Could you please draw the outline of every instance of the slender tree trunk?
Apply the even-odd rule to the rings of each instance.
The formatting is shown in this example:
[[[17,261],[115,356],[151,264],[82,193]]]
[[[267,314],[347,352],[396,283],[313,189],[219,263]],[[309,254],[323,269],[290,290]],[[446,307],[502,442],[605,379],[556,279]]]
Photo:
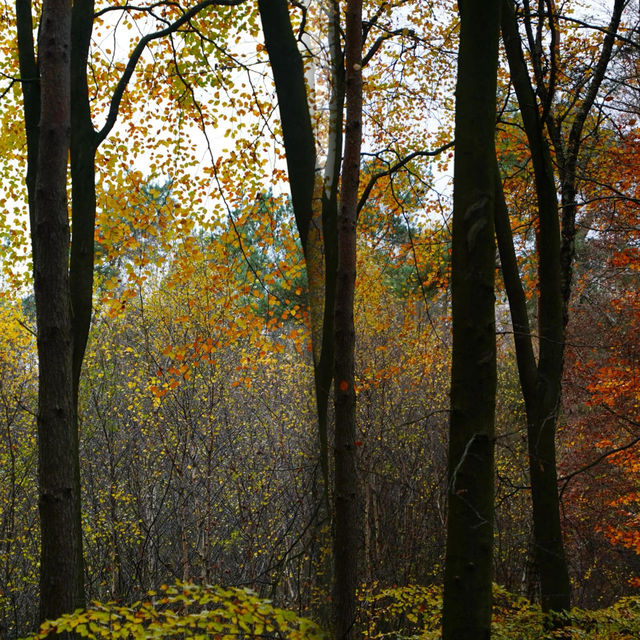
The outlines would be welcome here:
[[[358,559],[361,543],[360,508],[357,472],[354,301],[356,274],[356,233],[360,156],[362,137],[362,0],[348,0],[346,11],[345,55],[346,83],[346,119],[345,148],[341,175],[340,208],[338,223],[338,263],[335,306],[334,394],[335,398],[335,476],[334,499],[335,528],[334,547],[334,632],[336,640],[346,640],[355,637],[356,593],[358,582]]]
[[[71,118],[70,163],[72,186],[72,214],[73,232],[70,259],[70,283],[73,314],[72,318],[74,347],[73,360],[73,377],[75,402],[77,406],[80,375],[91,323],[94,267],[94,240],[96,211],[95,160],[97,137],[91,117],[87,80],[87,65],[89,45],[93,27],[94,0],[73,3],[71,31]]]
[[[494,299],[495,248],[494,239],[496,82],[497,72],[500,0],[492,0],[481,3],[467,0],[460,3],[461,24],[456,103],[453,236],[452,243],[452,293],[453,339],[449,460],[448,464],[449,498],[443,608],[443,640],[480,640],[490,638],[493,528],[494,466],[494,425],[496,374]]]
[[[345,85],[342,50],[340,44],[340,13],[338,0],[328,2],[328,43],[331,60],[331,89],[329,111],[328,151],[323,176],[317,165],[315,140],[302,58],[292,30],[287,0],[259,0],[259,8],[267,50],[276,85],[295,219],[305,258],[308,283],[314,365],[314,377],[321,467],[323,479],[323,497],[329,518],[335,515],[331,502],[328,420],[329,399],[334,375],[334,312],[338,256],[338,199],[342,150],[342,131]],[[340,534],[334,523],[332,529],[334,550],[336,546],[335,536]],[[332,570],[328,567],[324,576],[329,582]],[[335,598],[331,606],[338,605]]]
[[[545,108],[539,108],[524,57],[513,0],[503,0],[502,32],[511,75],[521,112],[533,164],[538,204],[539,228],[538,256],[539,262],[539,359],[536,366],[531,338],[527,340],[517,327],[523,327],[522,286],[519,277],[507,213],[499,185],[501,229],[497,236],[514,327],[520,379],[527,412],[530,473],[531,478],[535,547],[541,585],[543,611],[569,610],[571,599],[569,574],[563,546],[557,479],[555,437],[561,401],[565,341],[572,284],[576,215],[576,169],[584,124],[596,98],[610,60],[625,1],[615,0],[605,38],[584,97],[576,106],[567,141],[563,137],[560,123],[553,118],[552,95],[548,95],[550,87],[538,86],[536,91],[544,98]],[[545,126],[554,147],[561,186],[562,200],[561,215],[558,206],[555,176],[548,139],[543,132]],[[540,84],[544,76],[541,59],[538,54],[532,58],[535,76]]]
[[[291,26],[287,0],[259,0],[258,4],[266,47],[274,77],[284,141],[294,214],[297,228],[303,249],[307,244],[307,238],[313,214],[313,201],[315,184],[316,156],[315,144],[307,97],[302,59]]]
[[[315,212],[312,227],[321,227],[321,234],[316,234],[315,261],[309,260],[308,267],[311,273],[323,272],[323,282],[313,282],[314,278],[310,276],[310,290],[312,283],[323,295],[323,301],[316,301],[316,307],[322,307],[322,318],[313,319],[315,375],[322,463],[325,479],[327,503],[329,503],[328,418],[328,405],[333,378],[334,356],[334,311],[338,257],[338,232],[337,228],[342,150],[345,89],[344,63],[340,40],[340,10],[338,0],[332,0],[328,5],[328,44],[331,62],[331,87],[329,109],[328,149],[320,200],[320,217]],[[317,267],[322,261],[324,268]]]
[[[560,230],[558,205],[551,155],[521,47],[515,14],[510,0],[503,2],[502,31],[510,70],[528,140],[534,170],[539,222],[538,258],[539,286],[539,359],[535,365],[531,340],[520,333],[516,342],[520,378],[527,414],[529,462],[536,557],[540,576],[543,611],[560,611],[570,608],[570,583],[562,539],[555,453],[555,434],[560,405],[564,346],[564,332],[560,261]],[[512,241],[506,245],[511,234],[500,188],[499,197],[501,223],[498,238],[500,254],[504,266],[507,261],[516,264]],[[503,270],[514,324],[523,325],[523,312],[516,309],[516,292],[521,286],[516,265]]]
[[[570,585],[562,541],[555,458],[555,425],[560,389],[560,381],[551,375],[546,381],[539,379],[543,374],[536,364],[527,314],[525,295],[520,279],[506,205],[499,176],[497,183],[496,231],[504,281],[510,305],[520,380],[526,408],[528,431],[530,474],[532,493],[535,556],[540,577],[543,608],[547,611],[560,611],[570,607]],[[550,348],[542,341],[540,347],[540,353]],[[556,313],[560,313],[559,297],[556,297]],[[557,362],[552,361],[545,366],[557,366]],[[556,280],[556,294],[560,284]]]
[[[39,135],[40,109],[40,83],[38,66],[36,62],[33,34],[33,24],[31,0],[16,0],[16,19],[19,61],[23,99],[23,109],[27,142],[27,166],[26,183],[28,192],[30,224],[34,227],[35,193],[35,187],[37,171]]]
[[[337,263],[337,200],[340,166],[343,92],[341,62],[339,54],[339,33],[335,15],[330,22],[334,32],[332,43],[333,77],[330,137],[330,152],[325,170],[324,185],[316,164],[316,147],[302,59],[291,25],[287,0],[259,0],[258,4],[266,46],[276,86],[296,226],[304,253],[308,280],[314,363],[314,376],[321,462],[325,499],[328,503],[329,489],[328,428],[328,406],[333,375],[333,328],[335,288],[335,275]],[[337,10],[337,3],[331,8]]]
[[[80,498],[77,429],[72,366],[73,354],[72,317],[68,271],[69,229],[66,190],[67,164],[70,135],[70,110],[71,0],[44,0],[38,49],[41,101],[40,124],[32,233],[35,296],[38,333],[39,378],[38,425],[41,549],[40,574],[41,618],[53,618],[84,605],[84,593],[82,581],[82,541],[80,527]]]

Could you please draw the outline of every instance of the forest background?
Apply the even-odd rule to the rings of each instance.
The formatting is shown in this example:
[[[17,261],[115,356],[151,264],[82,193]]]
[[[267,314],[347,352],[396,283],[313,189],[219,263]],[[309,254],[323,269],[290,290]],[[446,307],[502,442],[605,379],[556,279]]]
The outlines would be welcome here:
[[[332,496],[335,479],[333,412],[323,369],[332,372],[326,316],[331,311],[333,250],[342,146],[344,17],[334,3],[203,2],[189,7],[164,2],[117,5],[102,2],[76,13],[70,33],[85,32],[87,57],[72,65],[84,78],[95,173],[95,229],[88,229],[95,256],[89,311],[91,326],[86,352],[75,362],[81,511],[83,599],[129,603],[174,581],[252,587],[259,595],[322,622],[328,619],[336,527]],[[451,469],[447,470],[451,352],[451,189],[459,15],[453,2],[366,3],[362,25],[363,131],[357,211],[357,277],[355,293],[355,435],[349,443],[355,466],[357,540],[350,547],[358,567],[357,626],[368,637],[422,626],[444,571]],[[638,306],[638,5],[633,3],[511,3],[552,167],[563,231],[574,229],[564,316],[562,390],[555,435],[562,542],[574,606],[607,607],[640,588]],[[32,291],[28,183],[29,88],[20,11],[30,6],[29,32],[38,33],[40,5],[2,4],[2,212],[0,515],[0,635],[15,639],[37,624],[43,550],[39,525],[37,302]],[[495,493],[493,579],[504,590],[545,604],[531,502],[530,435],[514,336],[513,303],[508,299],[502,250],[496,273]],[[533,352],[540,354],[541,268],[540,186],[513,58],[501,44],[497,81],[496,154],[529,325]],[[290,131],[306,131],[298,121],[288,128],[276,52],[269,40],[269,9],[283,6],[302,71],[313,152],[296,161]],[[90,181],[77,172],[82,115],[73,112],[69,196],[73,211],[71,238],[81,246],[80,187]],[[570,193],[566,160],[575,149],[574,192]],[[300,184],[310,192],[308,222],[301,213]],[[311,165],[311,187],[295,173]],[[601,64],[609,33],[612,45],[604,69]],[[291,52],[285,76],[297,77]]]

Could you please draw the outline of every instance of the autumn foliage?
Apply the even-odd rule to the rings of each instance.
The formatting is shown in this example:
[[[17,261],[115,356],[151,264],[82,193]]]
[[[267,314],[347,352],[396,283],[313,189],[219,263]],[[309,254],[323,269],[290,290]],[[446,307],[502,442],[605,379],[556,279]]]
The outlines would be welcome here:
[[[314,287],[327,272],[309,273],[292,203],[276,94],[255,2],[206,7],[168,35],[149,39],[123,91],[116,121],[96,152],[96,224],[92,319],[79,390],[78,417],[85,593],[90,607],[38,628],[39,558],[37,431],[38,365],[22,96],[12,3],[0,6],[0,172],[3,188],[0,198],[0,638],[47,638],[66,631],[86,637],[251,637],[322,638],[330,627],[333,520],[325,492],[314,387]],[[356,283],[354,296],[356,429],[352,444],[359,488],[358,601],[355,628],[361,638],[439,638],[448,505],[447,469],[451,348],[451,234],[455,61],[460,16],[446,0],[375,1],[363,6],[363,140],[357,208]],[[585,121],[576,173],[576,215],[572,288],[569,300],[556,443],[561,522],[575,608],[564,613],[565,637],[630,639],[640,635],[640,121],[636,14],[625,9],[607,74]],[[535,558],[527,427],[502,264],[495,267],[497,386],[495,421],[495,492],[492,638],[556,638],[540,608],[540,574]],[[568,131],[603,46],[607,7],[515,2],[529,69],[537,42],[557,47],[539,54],[548,67],[536,82],[556,88],[549,112]],[[535,356],[539,354],[540,226],[531,154],[503,48],[499,51],[496,152]],[[95,132],[104,127],[132,53],[141,40],[178,21],[193,7],[171,2],[113,3],[96,1],[87,68],[88,95]],[[286,3],[303,62],[316,146],[316,203],[322,199],[332,147],[331,15],[322,2]],[[534,4],[543,8],[540,32],[527,33],[525,18],[536,19]],[[561,157],[552,144],[553,127],[545,129],[555,172]],[[328,452],[334,444],[330,409]],[[319,264],[329,255],[320,243]]]

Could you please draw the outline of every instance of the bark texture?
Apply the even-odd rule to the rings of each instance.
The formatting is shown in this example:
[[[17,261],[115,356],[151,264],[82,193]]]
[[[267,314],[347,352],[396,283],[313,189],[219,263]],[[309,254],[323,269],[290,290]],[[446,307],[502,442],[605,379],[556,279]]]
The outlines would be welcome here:
[[[45,0],[40,19],[37,63],[34,45],[31,0],[16,0],[18,48],[28,152],[27,183],[33,252],[40,377],[39,404],[39,435],[42,543],[42,616],[49,616],[81,606],[84,602],[77,416],[80,376],[91,323],[92,306],[96,202],[95,183],[95,156],[97,148],[115,126],[121,100],[141,54],[150,42],[173,33],[199,12],[213,5],[233,6],[244,0],[202,0],[165,28],[142,37],[136,46],[114,91],[105,125],[98,133],[92,123],[87,80],[87,62],[94,17],[94,1]],[[66,195],[67,159],[70,152],[71,164],[73,237],[70,241]],[[73,579],[69,568],[73,564],[75,570]]]
[[[450,432],[448,471],[448,513],[443,612],[443,640],[480,640],[490,638],[494,481],[494,421],[496,378],[496,361],[494,301],[495,243],[494,239],[496,76],[497,72],[500,0],[493,0],[481,3],[468,0],[460,3],[461,24],[456,97],[453,234],[452,239],[452,307],[453,337]]]
[[[80,498],[76,410],[74,401],[72,313],[68,273],[69,229],[66,190],[67,163],[70,137],[71,108],[70,69],[71,43],[71,0],[44,0],[38,49],[41,106],[32,236],[39,367],[38,432],[41,539],[40,582],[41,603],[40,618],[53,618],[84,605],[84,593],[82,581],[82,540],[80,526]]]
[[[506,206],[500,181],[497,182],[497,208],[496,229],[504,279],[512,317],[520,381],[527,412],[529,460],[532,494],[535,552],[540,576],[542,608],[545,612],[569,610],[571,602],[570,578],[563,543],[557,479],[555,438],[561,401],[565,343],[575,254],[577,165],[586,118],[593,105],[612,55],[615,36],[619,26],[625,0],[614,1],[609,25],[599,57],[584,97],[577,105],[566,142],[563,136],[561,121],[553,116],[553,86],[544,86],[540,57],[532,56],[533,70],[538,85],[537,93],[544,104],[539,105],[524,56],[513,0],[503,0],[501,27],[511,77],[520,108],[534,170],[539,222],[538,250],[539,290],[538,318],[539,354],[536,361]],[[551,157],[551,143],[555,152],[561,191],[561,209],[558,204],[554,166]]]
[[[354,299],[356,275],[356,230],[362,132],[362,0],[348,0],[346,10],[345,54],[346,104],[346,118],[345,145],[341,177],[340,210],[338,221],[338,265],[336,286],[334,377],[335,412],[335,477],[334,500],[335,529],[334,546],[334,635],[337,640],[347,640],[355,637],[356,591],[358,584],[358,558],[361,542],[360,507],[357,475]]]
[[[73,360],[74,402],[77,407],[80,375],[91,323],[94,263],[94,240],[96,209],[95,158],[98,141],[92,122],[87,83],[87,60],[93,24],[94,0],[73,3],[71,30],[71,110],[70,165],[72,185],[72,211],[73,233],[70,257],[70,284],[73,314],[72,320],[74,347]]]

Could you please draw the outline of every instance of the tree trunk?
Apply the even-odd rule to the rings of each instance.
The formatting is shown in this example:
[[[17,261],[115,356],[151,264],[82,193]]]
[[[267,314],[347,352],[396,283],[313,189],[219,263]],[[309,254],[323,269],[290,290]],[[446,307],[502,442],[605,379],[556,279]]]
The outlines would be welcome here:
[[[73,315],[72,320],[74,346],[73,361],[73,378],[75,402],[77,406],[80,375],[91,323],[93,288],[95,219],[96,213],[95,160],[97,145],[97,136],[92,122],[87,83],[87,64],[90,41],[93,28],[94,0],[73,3],[71,32],[71,116],[70,161],[72,188],[72,222],[73,232],[70,259],[70,283]]]
[[[32,9],[30,0],[16,0],[16,20],[19,62],[23,100],[23,109],[27,142],[27,163],[26,184],[28,193],[30,224],[34,227],[35,193],[35,187],[37,171],[39,135],[40,109],[40,91],[39,70],[36,62],[33,35]]]
[[[276,86],[296,226],[304,253],[308,280],[314,366],[314,376],[321,464],[324,486],[325,502],[329,501],[328,420],[328,405],[333,374],[333,328],[335,288],[335,274],[337,263],[337,199],[341,154],[343,95],[341,61],[335,51],[339,46],[338,35],[333,36],[332,58],[334,66],[331,102],[332,120],[329,135],[332,152],[326,162],[324,185],[316,164],[316,147],[301,55],[291,25],[287,0],[259,0],[258,4],[266,46]]]
[[[332,519],[330,476],[328,408],[334,373],[334,308],[336,285],[338,196],[342,147],[342,129],[344,102],[344,73],[340,37],[340,16],[338,0],[328,4],[328,41],[332,67],[331,73],[330,116],[327,147],[328,152],[323,176],[317,164],[316,145],[302,59],[292,28],[286,0],[259,0],[258,4],[266,46],[275,82],[281,120],[291,193],[297,229],[304,253],[308,285],[320,464],[322,475],[322,495],[327,521]],[[318,568],[327,587],[332,581],[332,568],[328,557],[327,564]],[[323,605],[317,614],[327,622],[332,612]],[[318,524],[318,537],[323,547],[322,521],[320,517]]]
[[[460,3],[461,25],[456,102],[453,235],[452,240],[452,308],[453,338],[449,459],[448,465],[449,499],[443,609],[443,640],[477,640],[490,638],[493,529],[494,464],[494,425],[496,374],[494,299],[495,248],[494,239],[496,81],[497,71],[500,0],[479,3],[467,0]]]
[[[35,296],[38,331],[39,380],[38,411],[39,484],[40,490],[41,550],[40,570],[41,618],[53,618],[84,605],[84,592],[82,580],[82,540],[80,526],[80,497],[76,408],[74,404],[72,315],[68,271],[69,231],[66,191],[67,163],[70,135],[70,108],[71,0],[45,0],[40,24],[39,57],[41,108],[32,234]]]
[[[334,499],[335,528],[334,547],[334,632],[336,640],[348,640],[355,636],[356,592],[358,584],[358,559],[361,543],[360,508],[357,472],[354,303],[356,272],[356,230],[362,132],[362,0],[348,0],[346,11],[345,55],[346,83],[346,116],[345,149],[342,167],[338,227],[338,262],[335,305],[334,395],[335,399],[335,476]]]
[[[63,312],[55,334],[47,337],[48,347],[43,344],[40,361],[43,400],[52,393],[46,389],[53,383],[61,385],[54,395],[64,397],[62,389],[67,386],[67,373],[51,373],[51,357],[45,354],[55,350],[55,341],[60,340],[59,348],[66,354],[59,366],[66,367],[68,340],[72,343],[71,386],[71,405],[59,413],[60,424],[68,422],[69,430],[66,439],[56,440],[69,460],[61,465],[75,476],[67,479],[74,487],[78,502],[74,508],[75,520],[73,525],[53,519],[46,527],[48,538],[68,538],[79,550],[74,561],[77,575],[74,580],[64,580],[69,585],[76,584],[77,594],[74,609],[84,602],[80,498],[80,478],[78,456],[77,406],[80,371],[89,330],[92,304],[93,251],[95,220],[95,136],[90,115],[86,76],[87,54],[93,22],[93,2],[75,3],[71,17],[65,15],[64,30],[64,71],[57,69],[56,74],[65,73],[65,81],[52,80],[58,101],[67,100],[65,116],[71,122],[71,133],[66,122],[64,164],[57,169],[65,174],[61,179],[65,192],[64,215],[45,203],[43,213],[35,220],[38,204],[36,180],[42,181],[38,159],[40,107],[40,81],[33,48],[31,7],[29,0],[18,0],[16,6],[21,75],[28,80],[23,83],[25,122],[28,145],[27,181],[34,252],[34,280],[39,327],[54,321],[42,296],[60,296],[59,304]],[[69,241],[66,195],[67,154],[70,146],[74,228],[70,268],[67,262]],[[46,255],[42,244],[56,242],[60,253],[56,267],[56,284],[40,281],[35,272],[45,272],[47,278],[54,277],[54,270],[40,266]],[[42,227],[44,213],[66,227],[48,238]],[[43,427],[39,448],[46,460],[52,450],[46,439],[51,437],[49,427]],[[58,609],[44,604],[50,597],[43,590],[43,615],[50,616]],[[46,154],[49,162],[53,162],[51,143],[47,142]],[[44,584],[52,578],[46,576],[45,562],[42,566]],[[63,534],[54,532],[56,526],[62,526]],[[75,554],[64,552],[70,561]],[[67,316],[67,305],[71,305],[71,313]],[[48,495],[48,490],[43,485],[43,495]],[[50,94],[42,100],[51,100]],[[57,592],[58,586],[49,589]],[[47,28],[55,28],[52,23]]]
[[[519,334],[516,341],[520,378],[527,414],[529,462],[536,557],[540,576],[543,611],[560,611],[570,608],[570,584],[562,540],[555,454],[555,436],[561,393],[564,345],[563,307],[561,290],[559,213],[551,155],[521,47],[515,14],[511,2],[503,2],[502,31],[511,75],[520,108],[534,169],[539,222],[538,259],[539,285],[539,358],[536,366],[533,354],[532,338]],[[514,243],[506,244],[511,233],[500,188],[499,198],[500,202],[499,215],[503,218],[498,236],[500,255],[504,266],[507,260],[515,264]],[[523,324],[522,311],[518,313],[515,306],[516,291],[521,286],[517,266],[503,270],[514,326]]]
[[[520,379],[527,412],[530,474],[531,478],[535,547],[541,585],[542,607],[545,612],[568,610],[571,602],[569,573],[563,546],[557,479],[555,437],[561,401],[565,340],[572,283],[576,214],[576,169],[584,124],[601,85],[612,54],[614,41],[625,2],[615,0],[606,36],[583,100],[577,100],[568,137],[565,143],[559,122],[553,119],[552,99],[546,86],[537,86],[537,93],[544,97],[545,107],[540,110],[523,54],[513,0],[503,0],[502,32],[512,80],[520,108],[533,164],[538,204],[539,228],[538,254],[539,266],[539,360],[536,366],[531,336],[527,339],[517,327],[523,325],[522,292],[508,218],[500,186],[502,230],[497,235],[514,328]],[[548,139],[544,133],[545,124],[555,151],[562,196],[561,216],[558,205],[555,176]],[[540,58],[533,55],[534,76],[541,81],[544,75]]]
[[[18,47],[28,151],[27,185],[34,259],[34,273],[40,373],[39,410],[39,433],[42,536],[42,554],[48,556],[60,552],[65,566],[75,563],[75,578],[41,563],[43,591],[43,615],[49,616],[59,608],[44,603],[75,589],[74,608],[84,603],[77,406],[80,376],[91,323],[92,307],[96,200],[95,187],[95,156],[97,148],[114,126],[122,96],[142,52],[149,42],[172,33],[200,11],[214,4],[234,5],[242,0],[203,0],[167,27],[140,39],[114,92],[107,121],[100,132],[95,132],[91,116],[87,79],[87,62],[94,17],[94,1],[45,0],[40,21],[39,70],[34,50],[31,0],[16,0]],[[67,157],[70,151],[71,162],[73,238],[70,244],[66,191]]]

